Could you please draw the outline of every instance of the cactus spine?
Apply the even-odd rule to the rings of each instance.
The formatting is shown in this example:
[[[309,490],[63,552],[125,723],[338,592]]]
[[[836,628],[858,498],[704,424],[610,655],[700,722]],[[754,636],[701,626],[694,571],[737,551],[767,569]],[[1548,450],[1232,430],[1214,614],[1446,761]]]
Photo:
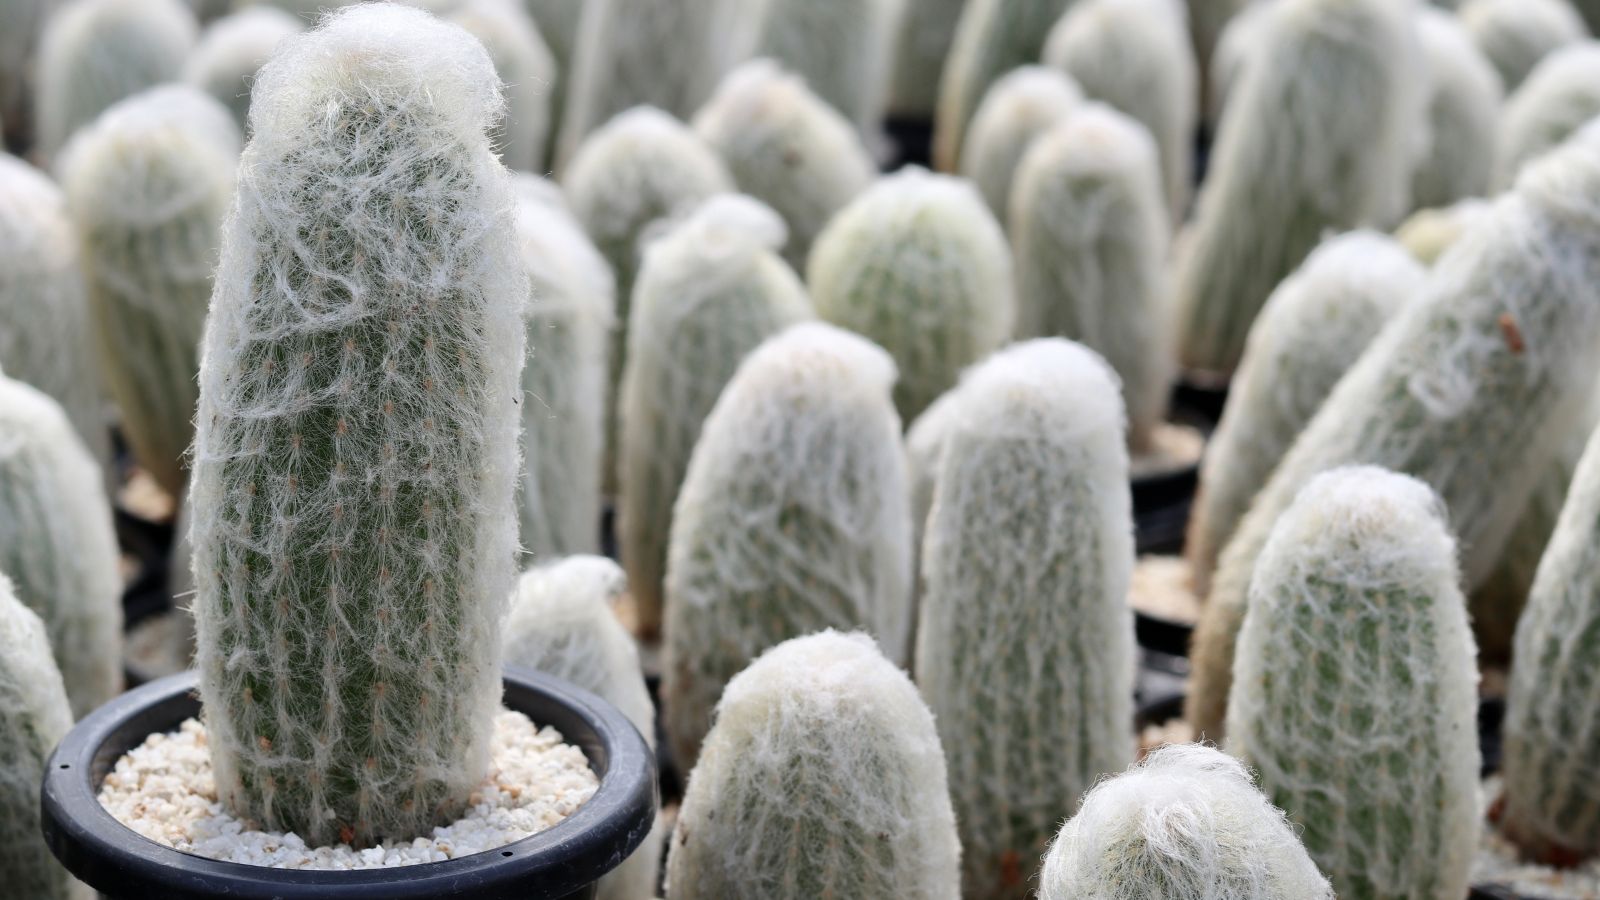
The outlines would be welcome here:
[[[1456,13],[1479,48],[1499,73],[1506,93],[1514,94],[1541,59],[1560,47],[1582,41],[1589,34],[1582,19],[1567,0],[1466,0]]]
[[[828,627],[868,627],[897,664],[907,659],[911,619],[909,521],[899,423],[889,397],[895,369],[887,354],[866,340],[821,323],[801,323],[768,340],[745,359],[706,420],[675,507],[667,569],[664,668],[664,716],[676,759],[685,769],[693,763],[724,685],[762,651],[787,639]]]
[[[1445,206],[1462,199],[1488,195],[1494,162],[1494,147],[1500,119],[1499,113],[1503,92],[1498,75],[1453,14],[1438,9],[1418,8],[1415,23],[1429,73],[1426,150],[1413,168],[1410,205],[1415,209]]]
[[[484,44],[505,87],[507,110],[505,118],[491,134],[491,140],[506,166],[515,170],[531,172],[543,170],[551,122],[550,99],[557,83],[557,69],[552,55],[535,24],[523,10],[517,0],[463,0],[460,6],[448,16],[448,20],[462,27]]]
[[[1522,166],[1564,142],[1600,113],[1600,42],[1585,41],[1554,51],[1536,66],[1507,105],[1496,158],[1496,184],[1503,188],[1511,185]]]
[[[1034,139],[1066,119],[1082,102],[1082,93],[1076,82],[1058,70],[1041,66],[1022,66],[1000,79],[989,90],[975,114],[961,154],[961,174],[972,180],[1002,225],[1010,225],[1009,202],[1016,169]]]
[[[939,77],[953,41],[957,23],[967,0],[906,0],[906,9],[901,18],[900,31],[893,55],[894,66],[891,74],[888,110],[892,117],[927,120],[932,118],[938,102]]]
[[[183,68],[182,79],[209,94],[228,108],[241,132],[246,127],[252,86],[255,75],[281,41],[302,31],[305,23],[283,10],[267,6],[247,8],[215,21],[205,29]]]
[[[487,765],[488,736],[499,698],[499,625],[515,576],[518,384],[524,341],[521,313],[529,291],[515,247],[510,181],[484,134],[502,107],[492,62],[470,35],[419,10],[376,2],[345,9],[285,45],[259,76],[235,208],[228,221],[205,340],[192,493],[199,669],[219,798],[234,812],[276,830],[294,830],[313,845],[410,837],[460,808]]]
[[[755,53],[776,59],[805,79],[817,95],[864,131],[877,127],[887,104],[892,57],[906,0],[764,0],[767,7]]]
[[[1040,900],[1070,900],[1091,897],[1107,900],[1191,900],[1202,897],[1226,900],[1334,900],[1333,891],[1306,852],[1285,816],[1260,793],[1244,765],[1213,748],[1192,743],[1162,746],[1120,775],[1096,785],[1085,797],[1077,815],[1067,822],[1050,848],[1040,876]]]
[[[770,209],[744,196],[726,195],[712,198],[649,247],[635,294],[635,323],[620,392],[620,469],[619,542],[642,635],[657,636],[662,623],[662,592],[674,503],[705,419],[742,360],[763,341],[792,324],[812,317],[810,302],[798,277],[774,252],[783,242],[784,224]]]
[[[910,167],[877,182],[836,216],[816,241],[806,274],[819,317],[871,338],[891,353],[901,374],[893,395],[901,416],[909,422],[957,380],[960,370],[1003,344],[1011,334],[1016,313],[1012,263],[1003,232],[976,191],[966,181]]]
[[[1102,775],[1120,771],[1129,763],[1134,633],[1126,597],[1134,558],[1123,409],[1114,375],[1102,359],[1083,347],[1061,339],[1041,339],[1012,347],[979,366],[962,385],[935,479],[934,500],[926,526],[915,678],[935,717],[948,760],[963,849],[963,891],[968,897],[1021,898],[1029,895],[1031,867],[1080,797]]]
[[[866,636],[829,631],[788,641],[768,651],[729,683],[701,759],[691,775],[668,860],[668,896],[674,900],[753,898],[780,900],[826,897],[895,897],[910,900],[954,900],[958,895],[957,859],[961,856],[946,785],[946,770],[932,718],[909,680]]]

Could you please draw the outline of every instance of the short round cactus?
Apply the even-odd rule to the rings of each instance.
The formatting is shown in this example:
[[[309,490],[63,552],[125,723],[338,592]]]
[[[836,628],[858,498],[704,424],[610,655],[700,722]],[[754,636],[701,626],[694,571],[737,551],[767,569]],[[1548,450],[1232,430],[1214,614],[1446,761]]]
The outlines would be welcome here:
[[[906,10],[902,15],[897,45],[893,53],[894,66],[890,81],[889,113],[892,117],[931,120],[937,105],[940,76],[951,46],[959,18],[967,0],[906,0]]]
[[[1428,266],[1433,265],[1458,238],[1485,217],[1491,207],[1488,202],[1478,199],[1464,199],[1444,208],[1420,210],[1410,216],[1394,232],[1395,239],[1419,261]]]
[[[551,123],[550,99],[556,88],[558,75],[555,62],[536,25],[523,10],[518,0],[464,0],[447,16],[448,20],[462,27],[484,44],[505,87],[507,109],[505,118],[490,136],[505,165],[519,171],[534,172],[543,170]]]
[[[755,54],[774,58],[803,77],[817,95],[863,130],[877,126],[887,104],[891,63],[906,0],[762,0],[766,7]]]
[[[1584,22],[1568,0],[1464,0],[1457,12],[1462,23],[1501,77],[1503,86],[1508,95],[1517,91],[1524,80],[1544,57],[1559,47],[1581,41],[1589,34]]]
[[[241,131],[246,127],[252,86],[255,75],[281,41],[302,31],[305,21],[271,5],[246,8],[217,20],[204,30],[197,45],[186,61],[182,75],[184,81],[204,91],[228,107]]]
[[[1553,51],[1533,69],[1524,83],[1507,104],[1496,158],[1496,183],[1502,187],[1510,186],[1523,165],[1564,142],[1588,122],[1600,115],[1600,42],[1584,41]]]
[[[985,96],[972,121],[961,156],[961,174],[972,180],[1002,225],[1010,223],[1009,206],[1016,169],[1035,138],[1066,119],[1082,102],[1082,91],[1072,79],[1057,69],[1040,66],[1023,66],[997,80]]]
[[[1429,73],[1426,149],[1412,171],[1411,206],[1420,209],[1447,205],[1462,199],[1486,195],[1490,185],[1503,91],[1499,76],[1454,15],[1442,10],[1423,7],[1417,10],[1417,30]]]

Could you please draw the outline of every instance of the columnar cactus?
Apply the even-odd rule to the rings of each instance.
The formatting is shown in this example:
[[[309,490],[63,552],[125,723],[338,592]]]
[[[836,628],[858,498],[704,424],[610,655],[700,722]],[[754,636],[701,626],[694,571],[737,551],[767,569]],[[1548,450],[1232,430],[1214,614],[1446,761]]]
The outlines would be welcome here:
[[[1041,900],[1077,900],[1091,897],[1106,900],[1191,900],[1202,897],[1229,900],[1334,900],[1331,887],[1308,856],[1283,812],[1271,805],[1254,784],[1248,770],[1236,760],[1211,747],[1194,744],[1161,746],[1121,775],[1098,783],[1084,798],[1077,815],[1065,823],[1045,859],[1039,882]]]
[[[1185,548],[1198,592],[1205,593],[1218,558],[1254,498],[1285,453],[1335,385],[1393,316],[1423,290],[1427,270],[1394,241],[1375,232],[1359,231],[1332,237],[1311,253],[1303,264],[1272,293],[1251,329],[1243,361],[1231,384],[1229,399],[1202,463],[1199,492],[1190,519]]]
[[[1288,0],[1274,6],[1222,121],[1212,158],[1213,169],[1200,195],[1196,218],[1177,267],[1179,358],[1191,369],[1228,374],[1238,364],[1251,323],[1276,283],[1294,269],[1329,229],[1345,229],[1402,214],[1411,163],[1412,124],[1423,100],[1412,67],[1410,9],[1382,0]]]
[[[745,196],[725,195],[713,198],[649,246],[635,293],[634,325],[619,395],[619,542],[642,635],[657,636],[662,622],[662,593],[674,504],[705,419],[744,358],[767,338],[813,315],[805,289],[791,268],[775,254],[785,235],[782,220],[770,209]]]
[[[1489,574],[1530,490],[1554,455],[1565,428],[1587,401],[1594,380],[1592,359],[1600,334],[1600,310],[1590,287],[1600,279],[1600,212],[1589,201],[1600,193],[1600,134],[1593,140],[1576,141],[1526,169],[1515,190],[1497,200],[1485,219],[1460,239],[1435,266],[1424,289],[1341,380],[1279,464],[1223,552],[1196,635],[1188,717],[1202,733],[1218,738],[1233,664],[1233,648],[1251,574],[1274,521],[1313,474],[1342,465],[1368,463],[1417,476],[1443,496],[1466,553],[1466,586],[1469,590]]]
[[[1002,352],[978,368],[962,385],[936,476],[932,509],[926,525],[915,678],[935,717],[946,753],[962,842],[964,897],[1029,897],[1032,869],[1062,820],[1100,776],[1123,770],[1132,757],[1133,624],[1127,596],[1134,556],[1122,403],[1112,370],[1093,352],[1063,339],[1042,339]]]
[[[1586,25],[1568,0],[1465,0],[1457,14],[1475,42],[1498,72],[1507,95],[1514,93],[1542,58],[1560,47],[1582,41],[1589,34]]]
[[[770,205],[788,225],[789,238],[783,249],[785,258],[797,268],[803,268],[815,238],[834,214],[874,181],[877,168],[861,137],[845,118],[810,91],[800,77],[786,72],[767,59],[749,61],[730,72],[709,102],[694,119],[694,129],[721,157],[740,190]]]
[[[668,859],[667,886],[670,900],[749,898],[796,900],[825,897],[894,897],[909,900],[955,900],[959,895],[957,860],[961,855],[947,789],[945,764],[932,718],[909,680],[866,636],[829,631],[788,641],[768,651],[729,683],[701,760],[691,774]]]
[[[957,23],[967,0],[906,0],[906,11],[902,14],[897,44],[892,55],[894,65],[890,80],[889,109],[890,116],[918,120],[931,120],[937,105],[940,75],[954,38]]]
[[[241,137],[227,109],[208,94],[187,85],[170,85],[144,92],[117,103],[77,135],[64,152],[59,166],[69,210],[80,239],[93,327],[110,394],[119,407],[123,432],[141,466],[171,495],[180,494],[186,482],[182,459],[191,439],[196,400],[199,345],[209,303],[220,228],[233,193]]]
[[[1105,103],[1134,118],[1148,129],[1159,151],[1162,193],[1174,222],[1181,221],[1190,196],[1198,97],[1198,76],[1182,0],[1082,0],[1073,4],[1051,31],[1043,51],[1044,62],[1069,74],[1088,97]]]
[[[1228,751],[1258,771],[1261,788],[1300,828],[1305,846],[1340,898],[1424,898],[1456,900],[1466,893],[1479,836],[1476,658],[1456,566],[1456,550],[1440,499],[1424,482],[1375,467],[1354,466],[1330,470],[1310,480],[1275,524],[1251,580],[1249,608],[1241,631],[1228,717]]]
[[[667,569],[663,715],[679,766],[692,766],[724,685],[762,651],[785,640],[826,627],[867,627],[897,664],[908,658],[911,618],[909,525],[900,426],[889,397],[895,367],[887,354],[864,339],[821,323],[802,323],[765,342],[744,361],[706,420],[675,507]]]
[[[1242,73],[1260,44],[1265,25],[1270,19],[1271,3],[1251,2],[1229,18],[1221,32],[1204,71],[1207,83],[1203,99],[1205,122],[1215,132],[1228,98],[1242,79]],[[1191,2],[1191,13],[1196,12]]]
[[[1248,14],[1258,5],[1248,0],[1187,0],[1190,33],[1193,41],[1196,65],[1204,82],[1214,70],[1213,63],[1227,32],[1238,18]],[[1209,90],[1202,90],[1201,95],[1208,108],[1212,94]]]
[[[255,75],[281,41],[302,31],[306,24],[302,20],[276,7],[261,6],[246,8],[214,22],[205,29],[183,68],[182,80],[201,89],[228,107],[241,131],[246,127],[252,86]]]
[[[877,127],[887,104],[891,64],[906,0],[764,0],[767,7],[755,53],[776,59],[805,79],[815,93],[864,131]]]
[[[1588,122],[1600,115],[1600,42],[1584,41],[1553,51],[1535,67],[1507,104],[1496,157],[1496,182],[1501,188],[1511,185],[1522,166],[1565,141]]]
[[[42,36],[36,78],[36,109],[40,150],[47,156],[54,156],[76,129],[88,123],[114,103],[157,84],[178,79],[187,56],[195,44],[198,29],[193,12],[179,0],[71,0],[53,13]]]
[[[461,5],[448,15],[448,20],[462,27],[484,44],[505,87],[507,106],[506,117],[491,135],[492,141],[508,168],[531,172],[543,170],[551,122],[550,99],[557,89],[558,75],[554,59],[535,24],[523,10],[518,0],[462,0]]]
[[[1499,114],[1503,93],[1499,76],[1452,13],[1423,6],[1416,11],[1418,34],[1429,72],[1426,152],[1416,161],[1411,180],[1411,207],[1420,209],[1447,205],[1465,198],[1487,195],[1494,163],[1494,146],[1500,120]]]
[[[578,40],[580,22],[585,4],[584,0],[522,0],[522,5],[531,17],[550,51],[558,74],[556,83],[550,93],[550,126],[544,159],[554,160],[560,125],[563,121],[565,105],[576,63],[575,56]]]
[[[7,26],[0,36],[0,126],[0,133],[6,140],[2,142],[13,146],[26,145],[27,132],[32,120],[31,97],[29,87],[36,47],[42,25],[58,0],[5,0],[0,5],[0,18]]]
[[[960,174],[972,180],[1002,225],[1010,223],[1009,202],[1016,169],[1034,139],[1067,118],[1082,102],[1082,91],[1072,79],[1058,70],[1041,66],[1022,66],[996,81],[987,93],[972,120],[961,155]]]
[[[1136,455],[1150,450],[1152,434],[1164,418],[1173,372],[1165,267],[1170,227],[1161,186],[1157,148],[1144,127],[1129,117],[1097,103],[1083,107],[1033,142],[1020,164],[1012,194],[1010,227],[1018,284],[1018,333],[1027,336],[1064,336],[1080,341],[1106,358],[1119,375],[1129,418],[1129,444]]]
[[[235,206],[227,222],[205,343],[191,491],[200,683],[219,798],[233,813],[320,844],[409,838],[459,810],[484,772],[499,692],[499,625],[515,579],[518,386],[524,346],[522,311],[529,292],[515,244],[510,180],[485,136],[502,106],[492,61],[471,35],[420,10],[376,2],[347,8],[286,44],[259,73]]]
[[[1444,208],[1419,210],[1406,219],[1394,232],[1395,239],[1423,265],[1432,266],[1457,239],[1487,215],[1490,204],[1482,199],[1464,199]]]
[[[121,583],[111,513],[98,468],[53,400],[25,384],[0,375],[0,513],[0,571],[12,577],[18,598],[40,616],[47,629],[75,716],[83,716],[116,695],[121,690]]]
[[[977,192],[966,181],[911,167],[881,179],[837,215],[818,238],[807,267],[807,279],[819,317],[868,337],[890,351],[901,374],[893,392],[902,419],[911,421],[938,396],[955,383],[961,370],[1003,344],[1011,335],[1017,310],[1012,265],[1004,233]]]

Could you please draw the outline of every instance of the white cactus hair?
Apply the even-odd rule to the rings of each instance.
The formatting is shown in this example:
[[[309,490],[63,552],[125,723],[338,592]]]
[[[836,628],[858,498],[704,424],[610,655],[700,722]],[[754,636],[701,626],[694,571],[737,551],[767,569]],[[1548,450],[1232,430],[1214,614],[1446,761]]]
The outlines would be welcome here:
[[[1394,238],[1417,259],[1425,265],[1432,266],[1458,238],[1484,218],[1491,207],[1490,201],[1469,197],[1445,207],[1417,210],[1394,231]]]
[[[1214,130],[1220,120],[1229,96],[1241,81],[1246,67],[1252,58],[1252,53],[1259,45],[1262,32],[1270,18],[1272,3],[1262,2],[1249,2],[1228,18],[1219,36],[1208,65],[1208,91],[1205,101],[1205,119]]]
[[[551,127],[551,95],[557,80],[556,63],[538,28],[518,0],[462,0],[447,16],[448,20],[464,28],[481,42],[489,53],[504,87],[507,104],[506,115],[491,137],[505,165],[514,170],[531,172],[542,169]]]
[[[1503,126],[1499,133],[1495,177],[1496,187],[1510,187],[1523,166],[1559,145],[1600,114],[1600,41],[1587,40],[1556,49],[1540,61],[1506,105]]]
[[[907,0],[761,0],[750,5],[766,7],[755,53],[775,57],[803,76],[820,97],[866,132],[877,125],[888,103],[894,52]]]
[[[1507,95],[1514,94],[1539,61],[1558,47],[1583,40],[1589,32],[1581,16],[1568,0],[1465,0],[1455,12],[1475,42],[1499,73]]]
[[[1429,87],[1426,148],[1412,174],[1411,196],[1413,209],[1434,207],[1488,194],[1494,167],[1494,145],[1500,126],[1500,110],[1504,93],[1500,77],[1456,17],[1445,10],[1420,6],[1416,12],[1417,33],[1427,63]]]
[[[304,21],[278,7],[262,5],[247,7],[213,22],[201,33],[199,41],[185,63],[182,75],[184,81],[205,91],[228,107],[241,130],[246,126],[252,79],[281,41],[302,31],[305,26]]]
[[[961,174],[974,183],[1002,225],[1009,223],[1009,202],[1016,169],[1034,139],[1069,116],[1083,100],[1082,90],[1065,72],[1046,66],[1030,65],[1017,68],[996,81],[984,96],[967,131],[960,159]]]

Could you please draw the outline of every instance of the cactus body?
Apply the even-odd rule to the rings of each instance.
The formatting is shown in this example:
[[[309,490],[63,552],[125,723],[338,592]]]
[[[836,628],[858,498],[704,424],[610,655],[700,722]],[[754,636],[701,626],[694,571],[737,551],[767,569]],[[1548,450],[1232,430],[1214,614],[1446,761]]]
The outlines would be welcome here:
[[[1216,43],[1205,71],[1208,84],[1204,98],[1205,119],[1209,128],[1214,132],[1221,118],[1229,96],[1241,80],[1244,69],[1260,45],[1265,24],[1270,21],[1271,3],[1252,2],[1245,6],[1229,18]]]
[[[1569,0],[1468,0],[1458,9],[1458,16],[1480,49],[1499,73],[1507,95],[1514,94],[1541,59],[1560,47],[1582,41],[1589,32]]]
[[[1294,269],[1328,229],[1345,229],[1403,214],[1410,163],[1411,116],[1418,113],[1422,95],[1416,86],[1408,10],[1380,0],[1289,0],[1275,5],[1223,119],[1195,219],[1179,261],[1176,287],[1180,359],[1188,368],[1225,374],[1237,366],[1251,322],[1278,281]]]
[[[58,0],[4,0],[0,5],[0,20],[7,24],[0,36],[0,127],[0,144],[25,147],[30,137],[27,133],[32,121],[30,82],[36,48],[42,25]]]
[[[906,484],[899,423],[889,397],[895,369],[888,355],[862,338],[820,323],[802,323],[768,340],[747,357],[707,418],[674,509],[666,586],[664,718],[679,766],[691,766],[710,724],[711,712],[726,683],[762,651],[785,640],[826,627],[867,627],[897,663],[906,660],[910,635],[910,555]]]
[[[916,120],[931,120],[937,105],[940,75],[952,43],[959,18],[968,0],[905,0],[906,9],[902,15],[897,42],[893,56],[894,65],[890,80],[889,110],[890,116]]]
[[[1535,67],[1507,105],[1496,158],[1496,182],[1502,188],[1512,185],[1518,172],[1525,164],[1564,142],[1588,122],[1600,115],[1600,42],[1585,41],[1553,51]]]
[[[1197,69],[1203,80],[1208,79],[1211,72],[1215,71],[1214,62],[1229,30],[1240,17],[1248,15],[1260,5],[1247,0],[1187,0],[1187,15]],[[1209,110],[1215,93],[1210,89],[1215,87],[1214,82],[1201,91],[1201,98]]]
[[[755,52],[775,59],[804,78],[816,94],[864,131],[877,127],[887,104],[892,57],[906,0],[765,0],[768,6]]]
[[[1134,631],[1126,598],[1134,559],[1123,409],[1114,375],[1104,361],[1083,347],[1061,339],[1043,339],[1012,347],[979,366],[963,383],[935,480],[934,499],[926,526],[915,678],[935,717],[946,753],[962,842],[964,896],[992,898],[1028,897],[1032,862],[1040,857],[1061,820],[1100,776],[1122,770],[1129,763]]]
[[[1421,210],[1412,214],[1395,232],[1395,239],[1419,261],[1431,267],[1455,241],[1485,216],[1490,208],[1490,203],[1477,199],[1465,199],[1444,208]]]
[[[1411,189],[1411,206],[1416,209],[1444,206],[1462,199],[1488,195],[1494,162],[1494,146],[1500,120],[1499,113],[1503,92],[1498,75],[1453,14],[1440,10],[1420,7],[1417,13],[1418,34],[1429,72],[1426,149],[1413,170]]]
[[[1457,900],[1466,893],[1479,836],[1476,658],[1456,568],[1456,550],[1439,497],[1424,483],[1374,466],[1333,469],[1310,480],[1274,526],[1251,581],[1249,607],[1241,632],[1228,718],[1229,752],[1257,770],[1263,792],[1301,828],[1302,840],[1340,898]]]
[[[1162,196],[1157,149],[1146,130],[1134,120],[1106,106],[1091,103],[1033,142],[1020,164],[1012,194],[1010,227],[1018,282],[1018,333],[1027,336],[1064,336],[1081,342],[1103,356],[1119,374],[1128,415],[1130,445],[1136,454],[1148,450],[1152,433],[1163,419],[1173,374],[1165,270],[1170,225]]]
[[[557,73],[556,83],[550,93],[550,126],[547,138],[544,159],[553,162],[571,80],[576,66],[575,55],[584,0],[522,0],[522,5],[534,22],[551,53]]]
[[[262,6],[247,8],[218,20],[206,28],[183,68],[183,80],[201,89],[228,107],[241,131],[246,127],[252,84],[256,73],[281,41],[300,32],[305,27],[303,21],[275,7]]]
[[[880,180],[836,216],[816,241],[806,274],[819,317],[871,338],[891,353],[901,374],[893,393],[903,420],[910,421],[956,381],[961,369],[999,347],[1011,334],[1016,313],[1013,268],[1003,232],[976,191],[964,181],[911,167]]]
[[[1082,91],[1072,79],[1056,69],[1040,66],[1022,66],[996,81],[985,96],[972,121],[961,156],[961,173],[973,181],[1003,227],[1010,224],[1009,201],[1017,167],[1034,139],[1066,119],[1082,102]]]
[[[798,76],[786,73],[770,60],[752,60],[732,71],[693,122],[697,134],[720,155],[740,190],[771,206],[788,225],[789,237],[783,248],[785,258],[798,269],[804,266],[816,236],[836,212],[873,182],[877,170],[871,156],[847,120],[812,93]]]
[[[1393,240],[1372,232],[1352,232],[1329,239],[1310,254],[1302,266],[1273,292],[1252,328],[1243,361],[1231,384],[1229,398],[1202,464],[1201,489],[1195,501],[1185,545],[1197,591],[1204,595],[1221,551],[1276,465],[1337,383],[1386,323],[1422,290],[1427,271]]]
[[[235,208],[228,220],[206,336],[191,490],[201,691],[219,797],[230,810],[275,830],[294,830],[313,845],[409,838],[459,810],[482,775],[499,694],[499,626],[515,577],[518,398],[528,283],[517,258],[510,181],[484,134],[502,107],[492,62],[470,35],[419,10],[378,2],[345,9],[283,47],[259,75]]]
[[[805,287],[775,251],[783,242],[784,224],[770,209],[744,196],[728,195],[712,198],[649,247],[635,294],[635,322],[620,391],[620,467],[619,542],[642,635],[658,635],[662,619],[662,591],[675,502],[703,423],[744,358],[767,338],[813,315]]]
[[[1246,767],[1212,747],[1191,744],[1161,746],[1123,774],[1099,784],[1086,795],[1077,815],[1065,824],[1046,857],[1040,877],[1040,900],[1191,900],[1202,897],[1218,900],[1333,900],[1332,890],[1308,855],[1282,811],[1272,806],[1255,786]]]
[[[484,44],[505,87],[507,110],[505,118],[491,135],[491,140],[507,167],[520,171],[535,172],[543,171],[551,122],[550,99],[560,87],[554,59],[539,30],[516,0],[464,0],[447,19],[462,27]]]
[[[668,897],[672,900],[796,900],[830,897],[954,900],[958,895],[957,861],[960,853],[947,789],[945,765],[932,719],[910,681],[863,635],[829,631],[788,641],[765,653],[729,683],[701,761],[692,772],[668,860]]]

